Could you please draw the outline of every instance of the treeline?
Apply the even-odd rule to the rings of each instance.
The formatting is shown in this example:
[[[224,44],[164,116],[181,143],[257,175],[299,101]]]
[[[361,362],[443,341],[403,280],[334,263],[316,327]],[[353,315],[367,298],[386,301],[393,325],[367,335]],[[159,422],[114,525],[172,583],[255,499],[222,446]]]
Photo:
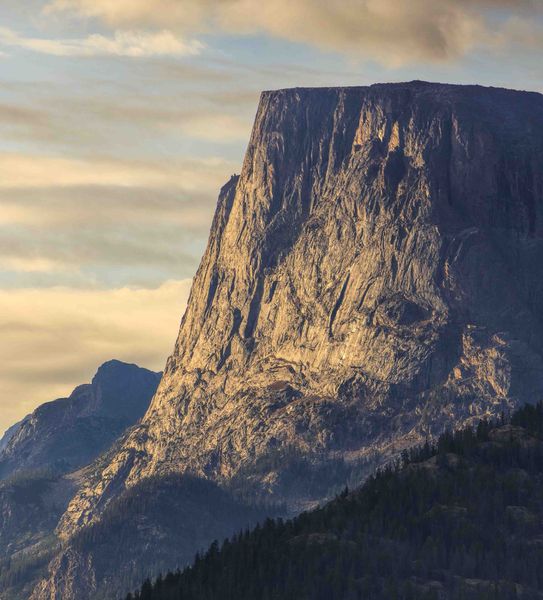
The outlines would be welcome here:
[[[483,421],[476,427],[443,434],[438,441],[404,452],[397,463],[380,470],[355,492],[346,490],[326,506],[288,521],[269,519],[251,531],[245,531],[219,545],[216,541],[204,555],[197,555],[192,567],[144,583],[139,592],[127,595],[126,600],[439,600],[504,600],[541,598],[543,589],[543,404],[524,407],[511,416],[495,422]]]

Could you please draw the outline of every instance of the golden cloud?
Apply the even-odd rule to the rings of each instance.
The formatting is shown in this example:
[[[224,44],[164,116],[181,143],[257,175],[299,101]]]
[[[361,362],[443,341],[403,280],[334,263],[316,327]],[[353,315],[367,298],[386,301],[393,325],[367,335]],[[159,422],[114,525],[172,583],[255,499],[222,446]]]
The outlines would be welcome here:
[[[174,188],[201,193],[204,190],[217,191],[225,180],[225,173],[233,168],[233,164],[220,158],[212,157],[192,160],[188,159],[174,159],[158,161],[128,160],[94,157],[88,160],[25,154],[4,153],[0,153],[0,189],[12,189],[44,187],[62,187],[98,185],[131,188]]]
[[[8,256],[4,255],[0,257],[0,271],[11,271],[27,273],[48,273],[60,271],[64,271],[70,268],[65,263],[55,260],[49,258],[36,256],[37,257]]]
[[[0,275],[4,286],[19,287],[59,284],[80,286],[133,284],[150,287],[164,280],[192,275],[208,231],[216,201],[218,190],[235,169],[230,162],[211,158],[198,160],[178,158],[156,161],[90,157],[89,160],[20,154],[0,153]]]

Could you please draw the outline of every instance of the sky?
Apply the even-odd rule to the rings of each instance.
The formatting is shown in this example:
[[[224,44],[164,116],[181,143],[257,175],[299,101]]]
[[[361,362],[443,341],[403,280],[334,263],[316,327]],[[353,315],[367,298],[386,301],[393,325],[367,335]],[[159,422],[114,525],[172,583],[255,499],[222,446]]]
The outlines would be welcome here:
[[[160,371],[173,346],[194,274],[205,246],[219,188],[240,168],[261,90],[285,87],[355,85],[415,79],[512,87],[543,92],[543,0],[227,0],[0,0],[0,432],[45,401],[68,395],[77,384],[88,382],[101,363],[114,357]]]

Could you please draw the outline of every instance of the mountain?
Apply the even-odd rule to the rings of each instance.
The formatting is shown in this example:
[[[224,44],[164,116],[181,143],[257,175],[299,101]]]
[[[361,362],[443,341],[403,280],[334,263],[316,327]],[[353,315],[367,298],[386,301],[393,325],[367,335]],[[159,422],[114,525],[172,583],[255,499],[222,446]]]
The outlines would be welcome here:
[[[125,430],[143,416],[158,385],[161,374],[114,360],[101,365],[90,384],[78,386],[69,397],[44,404],[8,431],[4,438],[6,443],[0,454],[0,573],[0,599],[28,598],[31,591],[28,587],[33,579],[40,577],[44,568],[59,549],[54,531],[76,490],[83,473],[82,469],[108,448]]]
[[[346,491],[329,505],[286,522],[269,520],[251,532],[243,533],[220,546],[216,543],[188,569],[145,585],[135,596],[136,600],[272,600],[362,600],[486,600],[541,599],[543,593],[543,404],[518,411],[507,425],[483,422],[474,430],[470,428],[442,436],[435,446],[426,445],[403,455],[402,466],[390,467],[372,476],[362,488],[352,493]]]
[[[282,90],[263,93],[240,176],[233,176],[221,190],[207,248],[195,278],[174,351],[168,360],[161,383],[144,418],[85,477],[56,529],[66,548],[32,598],[77,597],[57,585],[69,575],[75,580],[96,582],[88,555],[70,547],[70,538],[89,525],[98,524],[116,498],[147,479],[182,472],[210,480],[247,499],[286,502],[292,514],[332,496],[348,481],[357,483],[403,449],[440,434],[447,427],[459,427],[543,397],[543,95],[491,88],[410,82],[366,87]],[[145,552],[151,558],[160,542],[150,541]]]
[[[8,433],[9,439],[0,454],[0,477],[4,478],[15,472],[49,468],[56,472],[66,473],[87,464],[111,445],[124,430],[144,416],[162,375],[134,365],[113,360],[101,365],[91,383],[78,386],[68,398],[64,398],[43,404],[17,425],[15,430]]]

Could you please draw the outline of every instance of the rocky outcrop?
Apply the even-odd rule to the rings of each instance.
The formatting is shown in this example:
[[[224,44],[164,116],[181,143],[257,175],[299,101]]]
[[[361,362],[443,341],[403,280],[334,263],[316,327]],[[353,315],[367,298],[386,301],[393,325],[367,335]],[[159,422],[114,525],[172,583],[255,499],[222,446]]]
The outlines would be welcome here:
[[[272,457],[301,456],[312,466],[340,459],[363,475],[365,461],[379,461],[428,436],[543,396],[543,95],[508,90],[411,82],[358,88],[296,89],[263,93],[240,177],[233,177],[222,189],[207,248],[195,280],[173,355],[169,358],[161,384],[143,421],[120,443],[108,462],[89,476],[62,519],[57,533],[65,539],[94,521],[121,492],[147,478],[187,471],[229,486],[242,480],[254,490],[286,499],[293,510],[323,498],[301,485],[291,488],[280,485],[285,463]],[[299,482],[312,475],[309,468],[300,470]]]
[[[67,473],[87,464],[109,447],[128,426],[132,425],[143,416],[158,385],[161,374],[118,361],[113,360],[101,365],[91,383],[78,386],[69,397],[43,404],[7,433],[8,439],[0,455],[0,479],[17,472],[49,469],[56,473]]]
[[[15,434],[22,424],[24,419],[9,427],[4,433],[4,434],[0,440],[0,453],[5,449],[8,444],[10,440]]]

